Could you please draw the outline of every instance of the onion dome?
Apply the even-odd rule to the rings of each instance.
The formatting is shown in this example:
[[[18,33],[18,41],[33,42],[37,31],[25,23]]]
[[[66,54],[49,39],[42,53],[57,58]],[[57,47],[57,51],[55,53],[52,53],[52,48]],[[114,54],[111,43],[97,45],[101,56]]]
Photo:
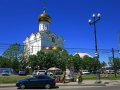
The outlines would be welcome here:
[[[47,16],[45,9],[43,12],[39,17],[39,21],[41,22],[42,21],[46,21],[50,23],[52,21],[50,20],[51,18],[48,14]]]
[[[47,46],[48,47],[44,47],[43,50],[52,50],[52,48]]]
[[[42,50],[45,51],[54,51],[52,50],[56,51],[60,51],[64,50],[60,47],[56,45],[52,47],[50,47],[48,46],[43,48]]]
[[[52,47],[52,50],[55,50],[62,51],[62,48],[61,48],[56,45]]]

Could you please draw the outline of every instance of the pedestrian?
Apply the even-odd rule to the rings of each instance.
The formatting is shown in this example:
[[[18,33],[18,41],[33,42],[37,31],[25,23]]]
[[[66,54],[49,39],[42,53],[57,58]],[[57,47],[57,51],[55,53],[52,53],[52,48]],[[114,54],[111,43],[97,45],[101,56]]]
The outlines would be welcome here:
[[[65,78],[66,72],[64,70],[63,75],[63,80],[62,78],[64,84],[65,82]]]
[[[79,85],[82,81],[82,73],[80,69],[78,72],[78,83]]]

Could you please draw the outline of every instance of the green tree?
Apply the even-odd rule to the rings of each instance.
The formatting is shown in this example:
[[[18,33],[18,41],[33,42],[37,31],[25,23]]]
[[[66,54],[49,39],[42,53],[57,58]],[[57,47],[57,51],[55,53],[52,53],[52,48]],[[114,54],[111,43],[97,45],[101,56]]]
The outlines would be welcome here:
[[[24,70],[29,66],[28,62],[27,57],[24,56],[24,58],[23,56],[19,62],[19,68],[20,70]]]
[[[113,67],[113,68],[117,70],[118,69],[120,69],[120,58],[116,57],[118,58],[114,58],[114,62],[112,57],[109,57],[109,61],[108,64]]]
[[[37,53],[37,57],[38,65],[36,66],[39,66],[39,69],[46,69],[45,64],[46,66],[46,53],[42,51],[40,51]]]
[[[112,65],[112,67],[115,71],[115,78],[117,78],[117,70],[120,69],[120,58],[114,58],[113,60],[113,57],[109,57],[109,62],[108,63],[111,67]]]
[[[77,71],[82,68],[82,60],[79,55],[80,54],[77,54],[73,56],[73,64],[76,71]]]
[[[107,64],[104,60],[102,63],[101,61],[101,68],[107,66]]]
[[[3,68],[8,68],[12,67],[12,63],[10,59],[5,58],[1,56],[0,57],[0,67]]]
[[[38,60],[36,55],[30,55],[28,59],[29,66],[31,67],[32,71],[36,70],[38,65]]]
[[[68,53],[65,51],[56,51],[58,50],[54,51],[46,52],[40,51],[36,54],[38,55],[30,55],[28,61],[29,62],[32,69],[32,70],[37,69],[38,69],[39,66],[39,69],[47,69],[51,67],[57,67],[63,70],[65,70],[66,65],[68,58]]]
[[[37,53],[37,56],[39,64],[40,69],[47,69],[51,67],[57,67],[63,70],[64,69],[65,69],[67,57],[68,53],[65,51],[59,51],[55,50],[57,51],[43,52],[41,51]]]
[[[14,73],[18,73],[19,69],[19,65],[20,65],[18,60],[14,60],[16,59],[12,60],[11,61],[12,65],[11,63],[11,68],[14,69]]]
[[[20,60],[20,59],[23,55],[23,51],[24,49],[22,48],[24,47],[19,44],[15,43],[16,44],[11,44],[8,48],[8,50],[7,48],[3,54],[2,53],[3,57],[13,60]]]
[[[14,69],[15,74],[19,69],[19,61],[14,59],[15,60],[11,60],[7,58],[0,56],[0,67],[3,68],[10,68]]]
[[[46,57],[45,64],[46,62],[45,67],[47,69],[51,67],[55,67],[57,63],[57,59],[60,59],[58,57],[58,53],[53,52],[53,51],[46,53]]]
[[[83,58],[82,65],[83,69],[86,69],[90,71],[91,72],[92,71],[96,71],[96,69],[98,65],[97,63],[98,63],[96,59],[94,58],[92,58],[87,56]]]
[[[63,72],[65,70],[68,63],[69,54],[67,54],[69,53],[65,50],[62,51],[58,53],[60,53],[60,57],[58,61],[59,61],[59,65],[58,65],[61,70],[62,68]]]

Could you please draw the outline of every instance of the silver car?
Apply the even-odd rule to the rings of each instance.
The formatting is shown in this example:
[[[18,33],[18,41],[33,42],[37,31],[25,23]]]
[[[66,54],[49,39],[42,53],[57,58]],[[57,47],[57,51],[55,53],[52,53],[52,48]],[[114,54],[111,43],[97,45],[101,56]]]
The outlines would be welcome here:
[[[12,74],[8,71],[6,70],[5,70],[1,73],[3,77],[4,76],[8,76]]]

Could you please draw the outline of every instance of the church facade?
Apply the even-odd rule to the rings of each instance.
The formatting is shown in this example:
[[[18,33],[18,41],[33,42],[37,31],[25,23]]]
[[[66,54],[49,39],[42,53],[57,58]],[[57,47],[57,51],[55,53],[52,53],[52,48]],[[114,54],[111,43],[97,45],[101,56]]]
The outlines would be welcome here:
[[[24,42],[25,49],[24,47],[25,56],[26,55],[34,55],[32,54],[36,55],[38,51],[43,50],[47,50],[49,51],[57,49],[62,50],[64,49],[64,39],[60,36],[58,36],[54,33],[50,31],[50,29],[51,17],[47,14],[45,10],[44,10],[42,14],[40,15],[38,19],[39,23],[39,31],[36,33],[32,33],[28,38],[27,36]]]

